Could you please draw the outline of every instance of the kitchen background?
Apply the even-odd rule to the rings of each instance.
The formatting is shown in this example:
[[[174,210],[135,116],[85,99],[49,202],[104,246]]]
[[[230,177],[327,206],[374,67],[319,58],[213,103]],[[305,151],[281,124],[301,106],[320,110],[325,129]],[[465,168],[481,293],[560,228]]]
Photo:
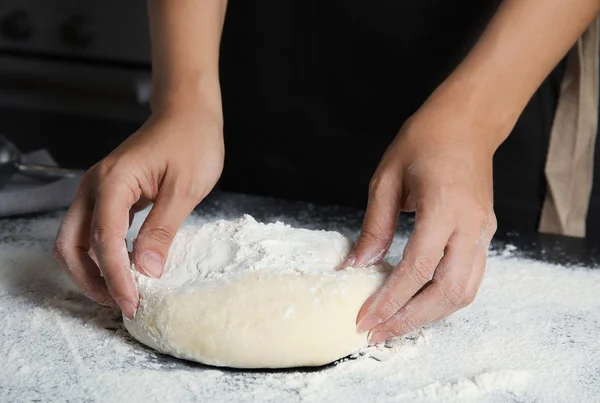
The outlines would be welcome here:
[[[146,1],[93,0],[3,0],[0,4],[0,133],[6,135],[24,152],[42,148],[47,148],[62,167],[87,168],[103,157],[139,127],[149,114],[150,67],[150,52]],[[521,230],[526,222],[530,231],[532,219],[522,208],[517,214],[511,210],[510,203],[504,202],[505,208],[497,213],[505,230]],[[593,189],[592,204],[588,220],[588,238],[600,238],[600,188]],[[537,160],[542,164],[545,151],[532,148],[530,158]],[[236,190],[235,182],[229,181],[227,190]],[[509,172],[519,168],[507,164],[504,168]],[[498,153],[505,154],[510,150],[503,146]],[[596,175],[600,175],[600,163],[596,163]]]
[[[149,114],[148,99],[150,76],[150,50],[146,6],[145,1],[124,2],[117,0],[93,1],[63,0],[58,1],[30,0],[3,0],[0,4],[0,131],[12,140],[23,151],[43,147],[47,148],[59,163],[66,167],[88,167],[108,153],[137,128]]]

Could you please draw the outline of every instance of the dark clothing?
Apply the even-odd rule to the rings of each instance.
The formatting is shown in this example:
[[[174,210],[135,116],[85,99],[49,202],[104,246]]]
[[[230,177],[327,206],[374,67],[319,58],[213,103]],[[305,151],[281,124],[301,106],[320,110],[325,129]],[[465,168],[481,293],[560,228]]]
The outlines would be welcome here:
[[[416,111],[431,93],[453,70],[470,50],[502,1],[459,0],[451,2],[428,0],[401,2],[389,0],[363,1],[267,1],[229,1],[222,43],[221,74],[225,119],[226,163],[221,185],[224,189],[325,203],[365,207],[368,183],[383,153],[407,118]],[[498,151],[495,160],[495,204],[500,221],[516,228],[536,231],[544,194],[544,167],[551,125],[558,98],[563,68],[561,63],[535,94],[509,138]]]

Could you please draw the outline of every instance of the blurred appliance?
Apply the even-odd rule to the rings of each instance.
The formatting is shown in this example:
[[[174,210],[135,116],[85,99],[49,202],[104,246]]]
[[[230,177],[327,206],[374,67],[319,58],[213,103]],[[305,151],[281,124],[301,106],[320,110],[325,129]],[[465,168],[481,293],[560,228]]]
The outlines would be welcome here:
[[[143,1],[95,0],[3,0],[0,4],[0,130],[24,150],[41,146],[55,147],[64,140],[69,147],[84,144],[83,138],[93,143],[95,137],[102,136],[106,141],[98,145],[98,154],[79,159],[78,165],[89,165],[115,146],[147,117],[150,80],[150,48],[146,5]],[[49,135],[53,137],[52,145],[43,140]]]

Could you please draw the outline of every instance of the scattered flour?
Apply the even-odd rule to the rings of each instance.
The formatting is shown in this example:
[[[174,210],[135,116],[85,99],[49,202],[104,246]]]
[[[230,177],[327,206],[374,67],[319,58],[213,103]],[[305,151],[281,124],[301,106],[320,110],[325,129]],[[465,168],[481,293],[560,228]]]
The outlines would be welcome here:
[[[60,216],[41,219],[0,221],[0,392],[1,402],[46,401],[77,401],[120,402],[124,401],[299,402],[455,402],[475,401],[504,402],[600,402],[600,269],[564,267],[519,258],[516,251],[506,249],[490,256],[487,272],[475,303],[445,320],[400,339],[367,349],[334,365],[317,370],[241,371],[215,369],[157,354],[133,340],[124,329],[118,312],[95,304],[83,297],[54,263],[50,251]],[[393,263],[400,257],[406,238],[398,235],[387,258]],[[188,222],[204,223],[221,217],[196,217]],[[141,218],[136,218],[131,236],[137,231]],[[296,227],[304,223],[288,222]]]

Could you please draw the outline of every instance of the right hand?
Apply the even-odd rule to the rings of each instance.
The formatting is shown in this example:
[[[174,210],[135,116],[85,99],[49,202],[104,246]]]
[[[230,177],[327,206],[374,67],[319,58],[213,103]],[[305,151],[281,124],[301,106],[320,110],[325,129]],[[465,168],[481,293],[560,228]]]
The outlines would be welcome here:
[[[178,229],[197,204],[210,192],[218,180],[222,171],[224,155],[221,114],[203,111],[151,117],[139,130],[84,175],[76,196],[59,229],[53,253],[71,278],[87,297],[101,304],[113,306],[118,305],[126,317],[133,319],[139,303],[138,292],[130,269],[130,262],[125,240],[134,213],[154,203],[153,207],[141,228],[134,245],[132,259],[137,270],[143,274],[157,278],[161,276],[170,246]]]

